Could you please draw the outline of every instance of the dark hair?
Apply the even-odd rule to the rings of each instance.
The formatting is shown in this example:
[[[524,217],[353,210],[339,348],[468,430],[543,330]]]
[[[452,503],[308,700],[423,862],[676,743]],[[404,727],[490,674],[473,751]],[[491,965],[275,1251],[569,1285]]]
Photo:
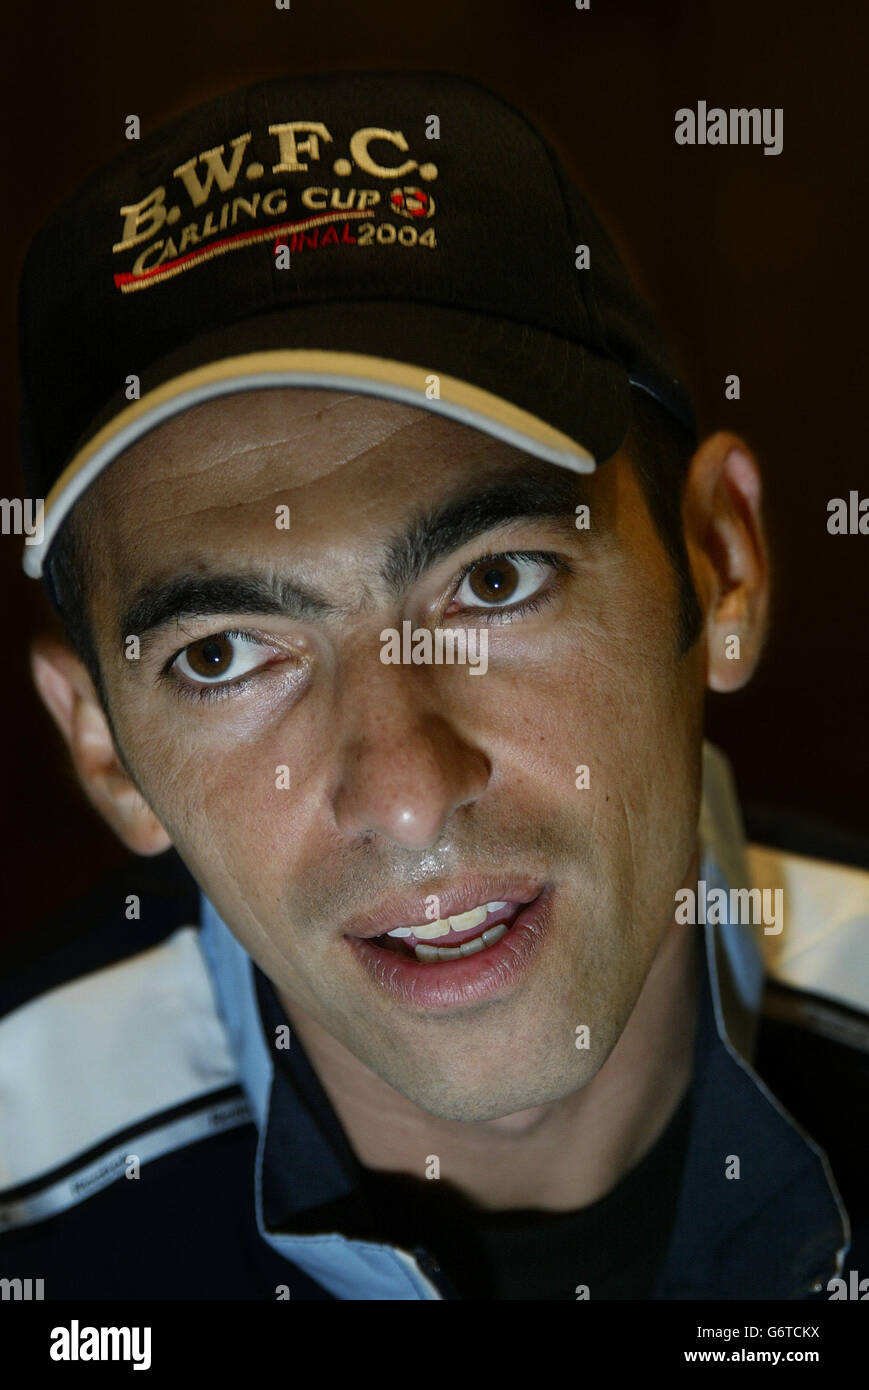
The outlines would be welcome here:
[[[674,569],[678,587],[677,646],[682,655],[695,644],[702,626],[702,614],[693,583],[685,542],[681,511],[684,484],[695,443],[693,436],[644,391],[633,389],[633,421],[624,445],[641,483],[648,508]],[[108,703],[88,612],[88,598],[93,579],[93,568],[87,545],[87,497],[75,506],[51,547],[48,562],[48,593],[72,644],[86,666],[105,709]]]
[[[632,392],[633,414],[632,424],[624,445],[642,486],[648,509],[673,567],[678,587],[677,646],[681,656],[695,645],[702,629],[703,615],[693,581],[685,540],[682,512],[682,501],[689,465],[696,447],[695,436],[645,391],[634,388]]]

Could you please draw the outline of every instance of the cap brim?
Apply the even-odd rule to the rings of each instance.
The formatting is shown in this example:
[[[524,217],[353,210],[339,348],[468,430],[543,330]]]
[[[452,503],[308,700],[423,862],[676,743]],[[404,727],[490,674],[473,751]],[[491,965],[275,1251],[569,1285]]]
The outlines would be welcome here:
[[[139,399],[129,401],[122,390],[109,402],[77,446],[44,502],[42,533],[25,546],[24,570],[33,577],[40,577],[48,550],[68,512],[101,472],[136,440],[171,417],[205,401],[239,391],[289,386],[343,390],[382,397],[450,417],[540,458],[580,473],[589,473],[621,444],[631,419],[628,375],[621,366],[546,330],[470,312],[425,304],[373,301],[299,305],[233,324],[196,338],[141,373]]]

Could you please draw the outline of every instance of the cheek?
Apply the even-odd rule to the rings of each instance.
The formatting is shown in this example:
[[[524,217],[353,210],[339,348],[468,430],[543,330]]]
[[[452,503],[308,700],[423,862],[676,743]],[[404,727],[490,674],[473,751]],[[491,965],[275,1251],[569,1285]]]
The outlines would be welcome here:
[[[254,739],[249,721],[224,726],[185,712],[183,722],[144,716],[128,720],[128,726],[147,733],[119,734],[149,803],[198,881],[213,900],[240,899],[246,903],[275,901],[286,878],[289,847],[298,842],[303,769],[295,766],[288,740],[276,730]]]
[[[511,650],[509,636],[504,645],[504,659],[499,659],[497,635],[490,643],[490,670],[479,682],[478,700],[467,703],[467,727],[495,730],[504,749],[512,744],[524,760],[553,778],[552,792],[557,797],[559,787],[573,787],[576,763],[587,763],[591,771],[608,768],[617,783],[643,780],[645,770],[696,743],[703,686],[696,659],[678,657],[673,612],[666,583],[629,586],[614,582],[609,593],[581,593],[555,622],[540,627],[532,639]]]
[[[618,898],[630,911],[638,929],[656,931],[669,914],[673,893],[681,885],[694,847],[699,806],[703,681],[696,655],[678,657],[670,605],[655,595],[668,592],[650,585],[650,597],[638,591],[600,600],[594,610],[567,614],[533,644],[533,661],[506,675],[492,662],[474,713],[483,743],[501,774],[503,788],[525,805],[529,815],[569,843],[572,825],[577,861],[584,873],[584,896],[596,882],[611,902]]]

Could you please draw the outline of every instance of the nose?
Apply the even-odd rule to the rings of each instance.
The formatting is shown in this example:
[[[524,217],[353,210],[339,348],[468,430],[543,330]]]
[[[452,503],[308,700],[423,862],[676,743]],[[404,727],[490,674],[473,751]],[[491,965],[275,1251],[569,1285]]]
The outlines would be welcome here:
[[[440,840],[451,815],[459,808],[477,801],[488,785],[492,769],[487,757],[434,702],[426,681],[431,672],[410,667],[382,666],[353,690],[345,688],[344,701],[348,726],[340,747],[340,777],[332,799],[336,823],[343,834],[375,833],[402,847],[419,850],[431,848]]]

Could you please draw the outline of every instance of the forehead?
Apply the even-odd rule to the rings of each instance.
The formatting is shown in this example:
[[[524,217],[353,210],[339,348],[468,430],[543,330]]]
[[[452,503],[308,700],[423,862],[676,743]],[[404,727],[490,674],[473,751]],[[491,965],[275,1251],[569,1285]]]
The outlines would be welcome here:
[[[621,484],[615,458],[595,474],[581,476],[530,455],[476,429],[432,412],[371,396],[315,389],[278,388],[239,393],[202,404],[160,425],[120,456],[91,487],[86,506],[87,544],[104,598],[114,607],[145,582],[159,582],[183,567],[189,572],[258,566],[291,567],[300,576],[321,568],[326,558],[335,575],[368,558],[373,564],[389,539],[426,514],[438,516],[446,504],[455,507],[482,489],[509,490],[509,482],[521,477],[526,492],[555,481],[564,514],[565,481],[579,502],[593,488],[596,535],[612,532]]]
[[[564,477],[564,471],[476,429],[433,412],[376,397],[321,389],[276,388],[237,393],[202,404],[159,425],[116,459],[89,490],[86,507],[90,543],[98,544],[107,536],[116,555],[120,541],[138,551],[159,536],[162,547],[201,532],[204,522],[212,535],[231,540],[251,527],[273,526],[276,506],[290,506],[295,546],[349,526],[361,531],[368,524],[384,525],[405,515],[410,507],[431,504],[468,485],[523,471]]]
[[[243,501],[265,486],[288,487],[298,492],[330,482],[340,470],[345,481],[398,461],[406,468],[436,462],[439,468],[502,462],[520,452],[479,431],[432,412],[376,397],[319,389],[277,388],[238,393],[206,402],[160,425],[118,458],[98,482],[100,507],[128,504],[147,491],[150,505],[158,505],[161,494],[172,500],[207,492],[213,497]]]

